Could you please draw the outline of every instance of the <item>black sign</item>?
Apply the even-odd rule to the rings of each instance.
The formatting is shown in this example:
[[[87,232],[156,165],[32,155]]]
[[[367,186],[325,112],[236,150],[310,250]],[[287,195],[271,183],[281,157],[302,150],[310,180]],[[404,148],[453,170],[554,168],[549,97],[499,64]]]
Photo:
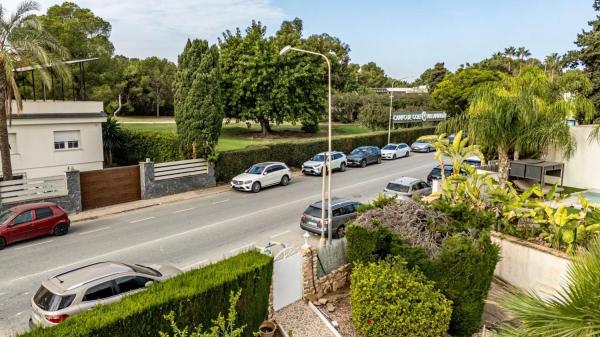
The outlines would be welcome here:
[[[422,111],[418,112],[398,112],[394,113],[393,118],[393,123],[411,123],[420,122],[437,121],[441,121],[446,119],[447,115],[445,111]]]

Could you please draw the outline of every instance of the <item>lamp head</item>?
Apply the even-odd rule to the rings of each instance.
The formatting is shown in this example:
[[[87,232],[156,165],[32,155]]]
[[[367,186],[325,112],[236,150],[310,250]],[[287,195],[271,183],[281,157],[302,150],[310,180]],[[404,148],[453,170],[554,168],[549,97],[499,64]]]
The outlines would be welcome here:
[[[281,50],[279,54],[282,55],[283,55],[289,51],[292,47],[289,45],[288,45],[283,48]]]

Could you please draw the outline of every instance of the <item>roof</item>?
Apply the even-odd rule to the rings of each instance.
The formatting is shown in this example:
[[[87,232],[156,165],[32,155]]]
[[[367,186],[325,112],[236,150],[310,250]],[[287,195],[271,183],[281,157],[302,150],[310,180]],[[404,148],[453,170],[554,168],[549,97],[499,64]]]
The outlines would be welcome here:
[[[332,208],[341,204],[347,203],[352,201],[346,199],[340,198],[333,198],[332,201]],[[312,206],[316,208],[322,208],[321,205],[321,200],[318,201],[313,203],[309,206]],[[327,205],[327,198],[325,201]]]
[[[17,213],[27,210],[43,207],[47,207],[56,206],[56,204],[51,202],[41,202],[37,203],[31,203],[15,206],[8,209],[14,212]]]
[[[83,285],[103,278],[108,276],[127,273],[133,271],[132,268],[124,264],[116,262],[99,262],[72,270],[55,276],[48,280],[56,288],[63,291],[67,291],[75,289]]]
[[[402,185],[409,186],[415,183],[421,181],[421,180],[416,178],[410,177],[403,177],[390,181],[393,183],[399,184]]]
[[[108,116],[105,112],[90,113],[82,112],[73,112],[71,113],[15,113],[11,115],[11,119],[37,119],[58,118],[104,118]]]
[[[54,66],[51,64],[46,64],[48,65],[39,66],[41,65],[23,67],[14,69],[15,72],[23,72],[44,68],[48,68]],[[88,62],[93,61],[98,59],[100,58],[94,58],[80,59],[61,62],[64,64],[70,65],[71,64],[76,64]]]

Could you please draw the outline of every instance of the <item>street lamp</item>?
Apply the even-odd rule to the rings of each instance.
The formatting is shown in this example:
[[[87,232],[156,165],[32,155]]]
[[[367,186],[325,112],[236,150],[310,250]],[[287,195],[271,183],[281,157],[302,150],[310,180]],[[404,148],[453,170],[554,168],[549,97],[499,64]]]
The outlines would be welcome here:
[[[328,149],[322,171],[323,180],[322,185],[322,204],[321,202],[322,214],[321,219],[327,221],[328,236],[327,240],[330,245],[332,238],[332,218],[331,195],[331,164],[332,142],[332,116],[331,109],[332,105],[331,86],[331,64],[328,58],[323,54],[293,47],[288,45],[281,49],[280,55],[283,55],[291,50],[304,53],[321,56],[325,59],[328,67]],[[327,178],[327,218],[325,218],[325,192],[326,186],[325,182],[326,170],[328,171]],[[321,245],[324,240],[324,232],[322,226]]]
[[[393,91],[394,85],[396,81],[394,81],[396,80],[392,81],[392,86],[390,92],[390,102],[389,111],[388,130],[388,142],[386,143],[390,144],[391,142],[391,132],[392,120],[393,100]]]

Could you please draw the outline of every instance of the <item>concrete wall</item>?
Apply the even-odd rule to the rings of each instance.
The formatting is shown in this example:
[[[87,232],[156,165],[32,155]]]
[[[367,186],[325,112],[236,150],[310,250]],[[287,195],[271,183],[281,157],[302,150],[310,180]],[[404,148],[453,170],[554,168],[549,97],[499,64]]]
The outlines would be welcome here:
[[[154,169],[154,162],[142,162],[140,165],[140,174],[141,196],[142,199],[149,199],[169,195],[191,191],[197,189],[216,186],[216,180],[214,176],[214,166],[210,163],[207,174],[194,175],[160,180],[155,180]]]
[[[42,100],[23,100],[23,109],[22,113],[27,114],[37,114],[46,113],[50,114],[57,113],[98,113],[103,112],[103,102],[99,101],[82,101]],[[16,104],[13,100],[12,105],[12,112],[16,114],[17,113]]]
[[[550,151],[545,159],[565,163],[564,181],[563,185],[589,189],[600,189],[600,142],[596,141],[589,142],[588,137],[593,128],[591,125],[583,125],[571,127],[571,133],[577,141],[577,148],[576,152],[569,160],[565,160],[559,151]],[[548,182],[557,182],[559,180],[548,177]]]
[[[570,261],[568,255],[558,251],[509,236],[497,233],[492,233],[492,241],[501,246],[501,259],[496,268],[495,272],[495,276],[515,286],[524,290],[532,290],[544,297],[557,293],[566,282],[566,277]]]

